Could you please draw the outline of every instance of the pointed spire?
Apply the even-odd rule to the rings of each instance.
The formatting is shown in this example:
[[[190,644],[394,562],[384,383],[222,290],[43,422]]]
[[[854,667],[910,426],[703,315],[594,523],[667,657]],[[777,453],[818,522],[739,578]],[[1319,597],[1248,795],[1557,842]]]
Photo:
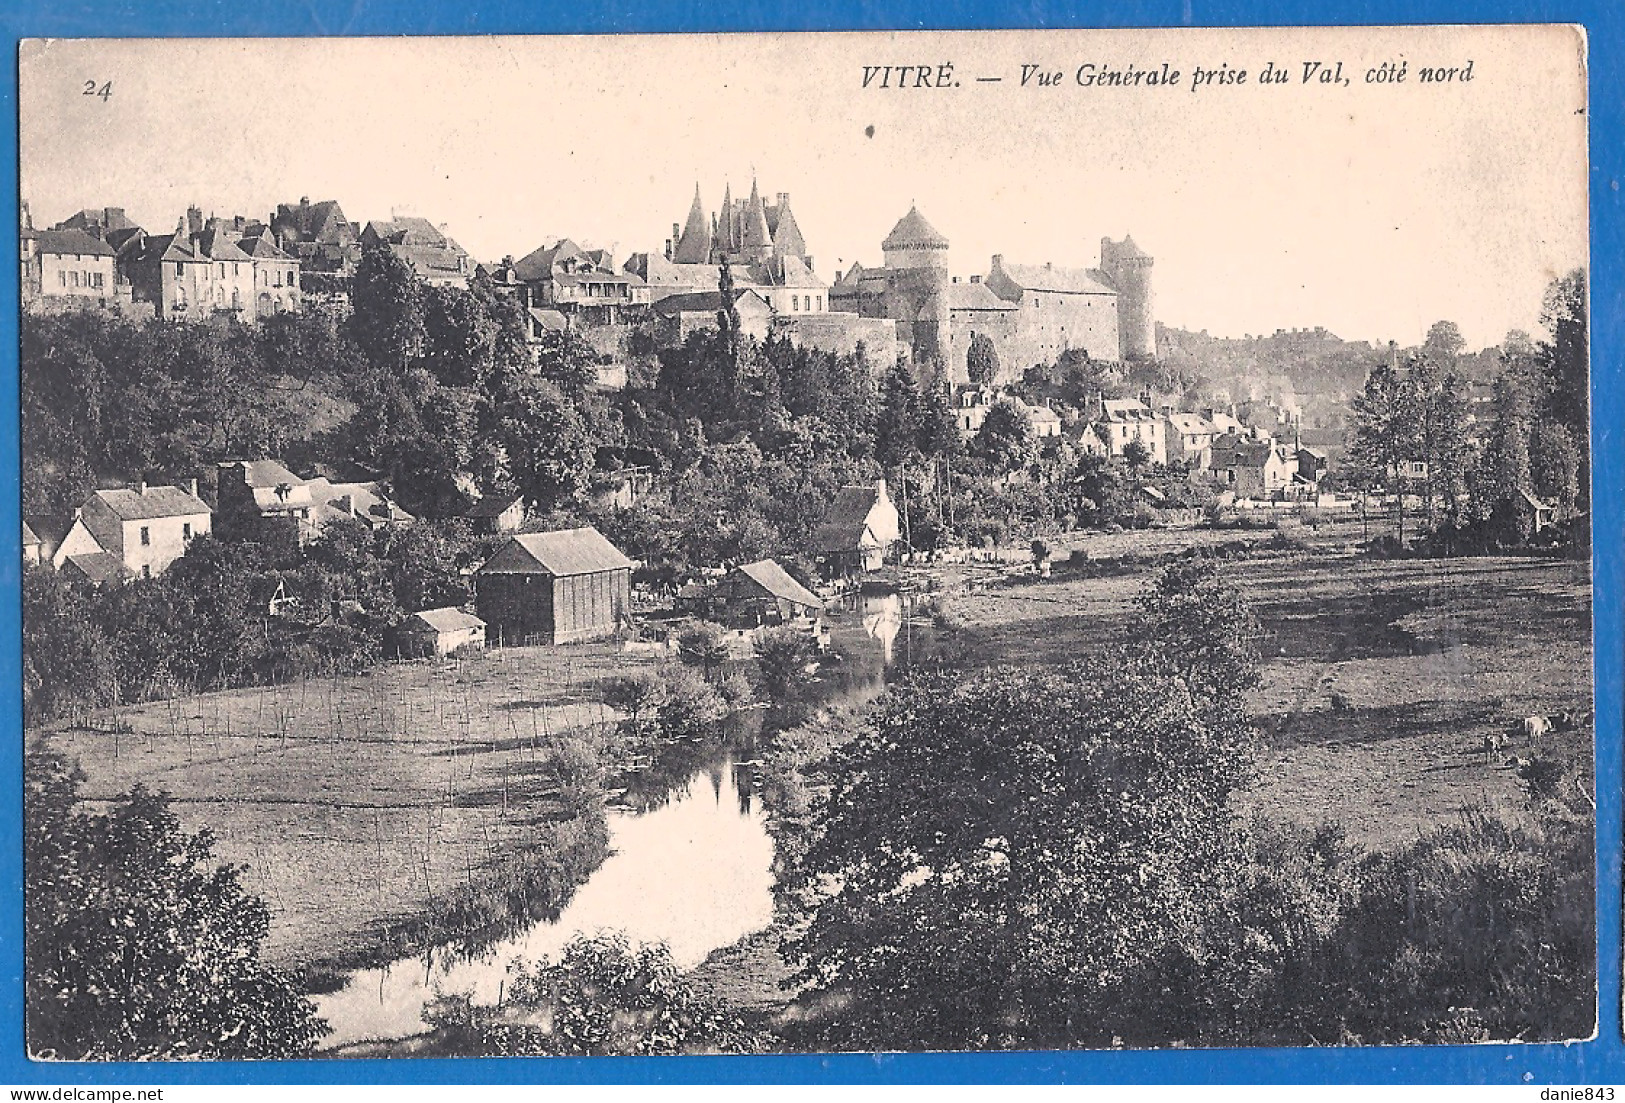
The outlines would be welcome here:
[[[711,253],[711,236],[702,201],[699,185],[696,183],[695,193],[685,226],[674,250],[673,259],[676,263],[689,263],[704,264],[709,261]]]
[[[765,214],[757,185],[754,179],[745,212],[744,224],[741,230],[741,251],[747,254],[758,254],[765,257],[771,250],[772,244],[766,221]]]
[[[716,249],[723,253],[733,251],[736,236],[731,185],[726,185],[719,218],[720,222],[717,232],[714,236]]]

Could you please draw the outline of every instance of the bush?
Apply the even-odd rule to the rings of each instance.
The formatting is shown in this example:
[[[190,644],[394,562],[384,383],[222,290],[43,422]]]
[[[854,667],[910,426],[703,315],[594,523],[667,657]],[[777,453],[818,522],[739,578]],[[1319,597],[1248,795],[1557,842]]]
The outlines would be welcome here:
[[[633,946],[622,932],[575,936],[564,948],[558,962],[514,963],[504,1003],[499,1007],[476,1006],[468,993],[440,998],[425,1011],[425,1019],[440,1032],[449,1052],[480,1056],[640,1056],[707,1053],[745,1053],[761,1051],[762,1041],[739,1017],[703,994],[677,967],[664,943]]]
[[[756,658],[758,674],[764,690],[775,703],[787,703],[798,698],[810,684],[810,676],[805,669],[818,655],[817,645],[805,631],[786,627],[764,632],[756,642]]]
[[[285,1058],[308,1054],[329,1029],[289,976],[261,962],[260,949],[270,924],[264,902],[244,891],[233,866],[211,866],[212,840],[208,833],[185,834],[166,797],[138,786],[99,814],[75,810],[80,773],[57,755],[33,754],[28,759],[25,798],[25,923],[27,1043],[33,1056],[60,1060]]]

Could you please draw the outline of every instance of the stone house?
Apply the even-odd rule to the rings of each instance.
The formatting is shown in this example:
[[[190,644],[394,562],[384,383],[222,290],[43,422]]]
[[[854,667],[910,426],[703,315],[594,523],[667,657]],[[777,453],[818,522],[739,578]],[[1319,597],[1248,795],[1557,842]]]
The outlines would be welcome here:
[[[722,304],[721,292],[711,291],[669,296],[654,305],[656,343],[662,347],[673,347],[683,344],[694,333],[708,329],[716,329]],[[735,290],[734,305],[740,319],[740,329],[743,334],[761,340],[766,338],[771,327],[774,312],[767,301],[756,290]]]
[[[94,558],[105,554],[118,571],[133,576],[152,577],[163,572],[172,562],[182,556],[193,539],[211,530],[212,509],[197,496],[195,483],[184,488],[176,486],[150,486],[142,482],[132,489],[97,490],[91,493],[76,511],[73,521],[51,558],[54,567],[75,569],[92,581],[106,581],[108,561]]]

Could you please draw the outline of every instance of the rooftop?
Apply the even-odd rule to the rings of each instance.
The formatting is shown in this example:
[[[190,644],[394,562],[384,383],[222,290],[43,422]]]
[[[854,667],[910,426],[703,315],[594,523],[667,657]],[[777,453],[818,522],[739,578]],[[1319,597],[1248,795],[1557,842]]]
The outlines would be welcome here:
[[[538,573],[561,577],[632,568],[633,563],[594,528],[589,527],[516,535],[500,548],[479,570],[480,574],[511,574]]]

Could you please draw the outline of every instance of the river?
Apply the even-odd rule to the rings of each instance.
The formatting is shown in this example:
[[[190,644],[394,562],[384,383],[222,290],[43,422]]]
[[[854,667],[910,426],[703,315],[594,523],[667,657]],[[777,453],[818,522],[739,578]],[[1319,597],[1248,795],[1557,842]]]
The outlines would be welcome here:
[[[666,941],[679,968],[692,969],[713,952],[771,924],[773,916],[773,845],[751,767],[761,713],[744,713],[726,741],[680,760],[653,792],[641,791],[625,806],[612,807],[608,815],[611,855],[576,892],[554,922],[539,921],[517,935],[473,955],[460,948],[405,958],[381,967],[353,970],[339,990],[313,999],[334,1030],[323,1044],[332,1049],[363,1041],[391,1041],[424,1033],[423,1008],[440,994],[470,992],[477,1004],[494,1004],[500,997],[512,961],[554,956],[574,935],[618,928],[635,942]],[[854,598],[831,622],[831,645],[841,659],[824,663],[814,687],[821,703],[859,702],[880,692],[889,673],[927,631],[911,624],[903,600],[894,596]]]

